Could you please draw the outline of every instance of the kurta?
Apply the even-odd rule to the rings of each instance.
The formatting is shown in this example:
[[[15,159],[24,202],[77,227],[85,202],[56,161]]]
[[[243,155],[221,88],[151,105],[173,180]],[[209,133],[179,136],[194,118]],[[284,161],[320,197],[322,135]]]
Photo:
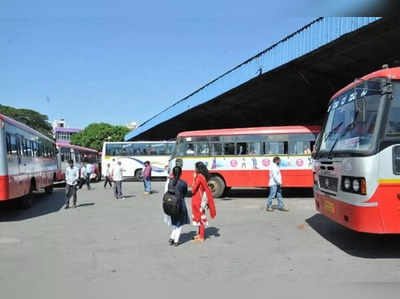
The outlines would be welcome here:
[[[209,208],[209,212],[212,219],[216,216],[216,210],[214,201],[213,197],[206,180],[202,174],[198,174],[196,178],[192,187],[192,219],[193,225],[198,226],[201,224],[206,225],[208,224],[207,215],[206,217],[205,209],[201,207],[203,195],[205,193],[207,197],[207,204]]]

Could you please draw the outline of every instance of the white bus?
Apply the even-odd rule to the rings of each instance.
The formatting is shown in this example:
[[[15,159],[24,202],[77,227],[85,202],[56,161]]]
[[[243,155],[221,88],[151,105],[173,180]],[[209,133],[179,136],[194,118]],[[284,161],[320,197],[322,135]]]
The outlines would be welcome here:
[[[332,97],[327,110],[325,122],[316,146],[314,169],[314,196],[317,210],[330,219],[350,229],[361,232],[385,234],[400,234],[400,67],[379,70],[353,82],[338,92]]]
[[[108,164],[112,167],[119,161],[121,161],[124,172],[124,178],[132,178],[141,179],[142,175],[142,171],[144,168],[144,162],[150,161],[152,168],[152,177],[167,177],[167,171],[168,163],[175,146],[175,141],[141,141],[139,142],[106,142],[103,144],[102,157],[102,175],[105,176],[105,172]]]

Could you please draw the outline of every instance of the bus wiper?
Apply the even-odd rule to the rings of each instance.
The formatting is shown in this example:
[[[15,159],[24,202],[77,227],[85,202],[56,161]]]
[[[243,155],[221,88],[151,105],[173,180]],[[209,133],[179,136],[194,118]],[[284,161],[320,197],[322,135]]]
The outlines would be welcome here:
[[[359,111],[356,111],[354,115],[353,121],[348,124],[344,129],[340,135],[336,138],[327,156],[331,159],[332,158],[331,155],[336,145],[341,138],[346,135],[349,130],[354,128],[356,121],[355,121],[357,117]]]
[[[342,121],[334,128],[325,136],[324,141],[325,141],[334,133],[341,127],[344,122],[345,121]]]

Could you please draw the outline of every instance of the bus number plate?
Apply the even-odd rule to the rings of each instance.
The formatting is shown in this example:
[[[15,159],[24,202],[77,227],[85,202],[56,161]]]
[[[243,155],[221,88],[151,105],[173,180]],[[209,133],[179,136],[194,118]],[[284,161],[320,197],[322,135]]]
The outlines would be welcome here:
[[[335,214],[335,203],[332,202],[327,200],[324,200],[324,209],[328,212],[333,213],[331,214]]]

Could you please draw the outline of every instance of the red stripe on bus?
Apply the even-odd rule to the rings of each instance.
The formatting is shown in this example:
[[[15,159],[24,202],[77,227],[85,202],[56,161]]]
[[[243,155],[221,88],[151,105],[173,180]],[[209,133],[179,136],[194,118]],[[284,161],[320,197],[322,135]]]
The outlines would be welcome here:
[[[179,133],[177,137],[186,137],[209,136],[220,136],[233,135],[231,136],[240,135],[252,135],[259,134],[263,135],[284,134],[305,134],[316,133],[316,134],[320,132],[320,126],[277,126],[273,127],[263,127],[243,128],[221,129],[202,130],[196,131],[188,131]]]
[[[355,231],[371,233],[383,233],[387,234],[394,233],[400,233],[400,201],[398,197],[400,186],[399,184],[383,185],[384,184],[378,186],[377,190],[371,197],[368,203],[375,203],[378,205],[369,207],[352,205],[333,198],[327,195],[315,193],[316,208],[321,213],[336,222]]]
[[[9,193],[9,187],[8,176],[0,176],[0,201],[3,201],[8,199]]]

